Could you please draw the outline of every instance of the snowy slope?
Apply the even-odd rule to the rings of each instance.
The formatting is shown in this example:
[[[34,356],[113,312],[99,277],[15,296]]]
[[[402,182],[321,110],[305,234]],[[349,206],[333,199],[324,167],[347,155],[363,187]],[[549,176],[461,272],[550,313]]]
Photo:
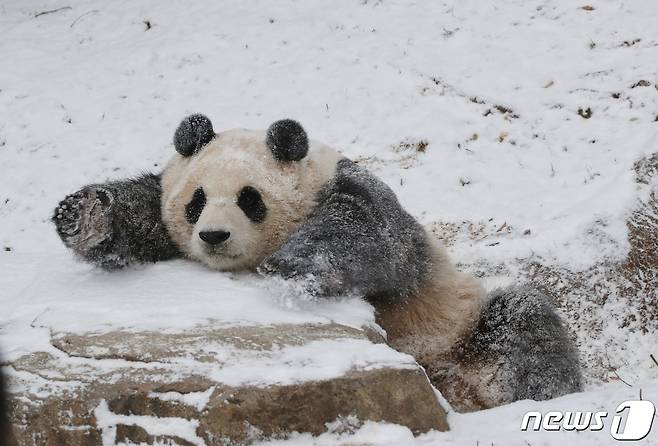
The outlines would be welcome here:
[[[621,259],[627,251],[626,221],[636,198],[644,192],[633,181],[632,162],[658,149],[658,3],[652,0],[583,2],[531,0],[484,2],[469,0],[433,2],[348,0],[304,2],[286,1],[115,2],[26,0],[0,3],[0,161],[0,305],[0,342],[8,358],[45,346],[49,326],[85,331],[108,325],[124,327],[185,328],[218,315],[232,323],[301,320],[342,320],[354,324],[372,320],[372,308],[355,300],[317,304],[276,292],[271,300],[258,291],[270,286],[248,276],[222,277],[181,261],[112,275],[95,272],[71,259],[48,220],[58,199],[84,184],[160,168],[172,153],[171,136],[181,118],[191,112],[207,113],[218,130],[236,127],[265,128],[273,121],[286,116],[300,120],[312,137],[332,145],[376,172],[395,190],[403,204],[427,226],[458,228],[450,249],[455,260],[476,271],[479,262],[506,266],[512,273],[487,279],[490,286],[513,279],[517,259],[529,259],[578,271],[606,259]],[[635,332],[611,322],[610,314],[602,311],[591,316],[606,325],[605,336],[590,343],[588,331],[576,333],[584,349],[605,349],[619,376],[635,386],[611,391],[615,401],[605,399],[608,389],[592,377],[587,393],[539,405],[522,403],[453,420],[454,431],[422,438],[427,443],[471,441],[472,422],[494,432],[479,443],[502,443],[521,420],[502,422],[506,410],[558,407],[586,410],[593,404],[616,404],[642,387],[656,389],[658,369],[648,355],[658,356],[655,333]],[[215,286],[244,299],[219,308],[213,299]],[[470,224],[490,232],[506,227],[495,239],[463,236]],[[574,441],[547,434],[529,443],[552,444]],[[180,302],[175,293],[192,288],[199,297],[195,302]],[[143,289],[154,286],[165,296],[143,297]],[[82,292],[70,296],[66,290],[72,283]],[[610,437],[588,437],[591,445]]]

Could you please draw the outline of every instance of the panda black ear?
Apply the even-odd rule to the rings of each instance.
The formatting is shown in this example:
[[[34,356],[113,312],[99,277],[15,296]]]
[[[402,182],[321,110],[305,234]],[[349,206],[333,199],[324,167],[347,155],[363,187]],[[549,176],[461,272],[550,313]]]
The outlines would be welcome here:
[[[287,119],[274,122],[267,131],[266,144],[271,151],[276,160],[284,162],[298,161],[304,158],[307,154],[309,145],[307,135],[305,131],[299,123],[293,120]]]
[[[215,135],[211,121],[205,115],[199,114],[195,114],[187,117],[181,122],[174,135],[174,144],[177,152],[183,156],[187,157],[198,153],[202,147],[211,141]]]

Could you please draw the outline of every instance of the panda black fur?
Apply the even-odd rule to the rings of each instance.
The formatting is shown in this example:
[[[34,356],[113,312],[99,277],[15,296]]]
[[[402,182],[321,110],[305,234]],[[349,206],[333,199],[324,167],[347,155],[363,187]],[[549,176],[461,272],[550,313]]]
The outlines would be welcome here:
[[[288,279],[304,280],[312,294],[322,295],[361,294],[375,306],[378,323],[386,330],[388,342],[395,348],[414,355],[450,403],[460,411],[491,407],[520,399],[546,399],[581,390],[581,379],[577,353],[551,303],[536,291],[518,286],[486,294],[475,279],[456,270],[439,244],[401,206],[392,191],[375,176],[325,145],[309,140],[303,128],[293,120],[276,121],[266,132],[235,130],[215,134],[209,119],[201,114],[185,118],[174,135],[177,154],[160,175],[146,174],[138,178],[88,186],[62,200],[53,218],[62,241],[80,257],[106,269],[185,256],[221,270],[251,270]]]

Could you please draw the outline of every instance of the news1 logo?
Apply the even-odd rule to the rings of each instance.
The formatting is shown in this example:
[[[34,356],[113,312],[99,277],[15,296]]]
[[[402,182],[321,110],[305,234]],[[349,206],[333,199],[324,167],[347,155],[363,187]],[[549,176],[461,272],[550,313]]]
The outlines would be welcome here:
[[[546,431],[557,431],[561,430],[570,431],[601,431],[605,426],[605,420],[608,416],[608,412],[603,411],[597,412],[565,412],[555,411],[547,412],[544,416],[541,412],[531,411],[524,415],[521,425],[521,431],[527,431],[530,427],[534,432],[542,429]],[[636,441],[641,440],[647,436],[651,430],[656,411],[654,404],[650,401],[644,400],[631,400],[623,402],[617,406],[610,427],[610,434],[614,439],[622,441]]]

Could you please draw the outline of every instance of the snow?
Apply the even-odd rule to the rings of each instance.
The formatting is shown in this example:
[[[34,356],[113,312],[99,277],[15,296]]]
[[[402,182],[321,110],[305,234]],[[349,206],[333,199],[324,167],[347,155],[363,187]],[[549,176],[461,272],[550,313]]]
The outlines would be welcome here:
[[[171,417],[161,418],[152,416],[134,415],[119,415],[112,413],[104,399],[94,412],[98,425],[102,432],[102,436],[103,446],[116,446],[116,427],[118,424],[143,427],[149,435],[160,436],[175,436],[197,446],[205,446],[204,440],[196,435],[196,429],[199,424],[199,420],[189,420],[177,417]]]
[[[159,392],[151,392],[148,397],[154,397],[164,401],[175,401],[195,408],[200,412],[206,407],[216,387],[213,386],[202,392],[191,392],[183,394],[181,393],[172,391],[163,393]]]
[[[335,322],[355,328],[375,324],[371,305],[357,298],[336,299],[318,302],[298,296],[294,290],[277,281],[262,279],[252,274],[224,274],[214,273],[203,266],[189,261],[179,260],[110,273],[72,262],[69,258],[17,253],[0,257],[0,267],[4,272],[0,284],[3,290],[0,303],[10,310],[3,315],[4,324],[21,324],[28,321],[30,328],[47,327],[56,332],[85,333],[114,329],[179,332],[212,322],[214,328],[241,326]]]
[[[473,222],[494,229],[509,226],[493,240],[457,236],[451,256],[468,267],[484,260],[514,270],[513,261],[530,257],[574,270],[585,269],[604,259],[621,259],[627,251],[626,220],[635,201],[647,191],[633,182],[632,162],[658,148],[657,3],[649,0],[574,2],[567,0],[510,0],[488,3],[471,0],[432,2],[357,0],[302,2],[160,2],[153,0],[113,3],[85,0],[55,1],[0,2],[0,163],[4,174],[0,178],[0,338],[5,361],[36,350],[50,351],[49,331],[96,332],[110,328],[179,331],[210,323],[228,326],[335,321],[356,327],[373,322],[372,307],[356,299],[322,302],[307,301],[285,287],[248,275],[213,273],[191,262],[176,261],[110,274],[77,263],[61,244],[49,219],[54,206],[66,194],[87,183],[160,169],[173,152],[172,135],[182,116],[195,112],[207,113],[217,130],[238,127],[264,129],[279,118],[299,119],[311,138],[330,144],[370,168],[393,188],[404,206],[425,224]],[[452,432],[427,434],[414,441],[403,427],[366,423],[350,440],[390,444],[555,444],[575,442],[570,433],[520,433],[518,426],[525,410],[612,408],[641,388],[657,402],[658,367],[648,357],[656,352],[655,332],[644,335],[613,325],[607,313],[598,315],[607,334],[595,342],[606,346],[620,376],[635,387],[590,382],[587,392],[544,403],[523,402],[471,415],[451,414]],[[606,431],[578,435],[578,444],[610,444]],[[340,443],[340,434],[325,434],[317,444]],[[429,143],[422,154],[404,145],[410,141]],[[511,278],[488,278],[490,286]],[[336,354],[345,354],[344,345],[334,344]],[[36,12],[71,7],[35,17]],[[316,374],[329,365],[317,362]]]
[[[316,302],[278,281],[262,279],[251,274],[218,274],[190,261],[176,261],[111,273],[96,270],[88,266],[73,263],[68,259],[18,253],[0,258],[0,267],[4,273],[0,278],[0,305],[9,310],[4,314],[0,342],[3,347],[3,359],[11,361],[31,352],[46,351],[73,366],[113,371],[128,366],[123,360],[98,361],[81,358],[68,358],[51,344],[51,333],[100,333],[118,330],[169,333],[192,333],[196,330],[293,324],[320,324],[337,323],[359,329],[375,325],[372,306],[357,298],[332,299]],[[352,369],[367,370],[384,367],[397,368],[414,367],[413,357],[395,351],[382,344],[373,344],[365,339],[339,338],[308,342],[302,345],[274,345],[271,350],[240,348],[231,345],[208,342],[198,347],[216,359],[223,367],[178,357],[173,365],[145,364],[130,364],[131,367],[154,367],[172,372],[204,374],[216,382],[232,386],[286,384],[340,377]],[[31,380],[36,388],[44,383]]]
[[[486,251],[488,256],[526,255],[532,250],[567,261],[592,262],[592,252],[578,249],[583,231],[594,215],[610,221],[609,231],[616,236],[625,231],[619,216],[625,212],[634,192],[629,166],[638,156],[650,152],[655,141],[656,92],[653,86],[629,88],[638,81],[656,75],[650,60],[657,44],[652,2],[605,3],[588,12],[567,1],[549,3],[513,1],[482,6],[478,1],[447,2],[437,5],[344,1],[340,5],[301,4],[290,7],[232,2],[216,6],[200,3],[180,11],[179,5],[145,1],[132,6],[74,2],[72,9],[33,18],[45,6],[37,1],[3,5],[1,54],[12,68],[1,73],[3,164],[16,174],[6,190],[7,229],[18,229],[20,234],[4,235],[2,242],[20,250],[61,249],[42,221],[60,197],[81,184],[107,177],[119,177],[161,164],[170,156],[173,132],[183,115],[195,111],[206,112],[218,128],[265,128],[278,117],[289,116],[301,120],[312,137],[344,150],[348,156],[394,157],[388,147],[412,135],[430,141],[420,169],[400,170],[394,165],[378,172],[396,189],[405,205],[426,221],[495,219],[533,230],[532,238],[506,242]],[[495,104],[511,108],[519,116],[518,120],[496,112],[483,116]],[[41,172],[53,172],[45,182],[24,174],[38,167]],[[585,120],[576,113],[581,108],[591,108],[594,117]],[[24,202],[27,190],[43,203]],[[471,182],[466,188],[458,180],[466,176]],[[38,235],[27,229],[33,226],[42,228]],[[622,42],[643,39],[629,47]],[[503,143],[496,142],[504,132],[508,135]],[[480,245],[471,255],[482,256]],[[145,32],[145,19],[153,26]]]
[[[48,352],[70,371],[114,375],[125,372],[126,368],[143,368],[155,371],[158,376],[205,376],[214,382],[236,387],[245,386],[291,385],[302,382],[338,378],[353,370],[370,370],[384,368],[416,368],[412,356],[397,352],[385,345],[347,336],[311,341],[301,345],[291,345],[275,340],[270,350],[257,343],[252,347],[210,341],[193,343],[198,351],[215,359],[211,362],[195,359],[191,353],[151,362],[130,362],[120,359],[92,359],[68,356],[52,345],[51,335],[63,333],[80,334],[125,331],[170,333],[201,333],[205,330],[287,324],[328,324],[333,322],[359,329],[375,325],[372,307],[359,298],[332,299],[316,302],[278,281],[262,279],[250,274],[217,274],[198,264],[181,260],[112,273],[95,270],[89,266],[72,263],[70,259],[18,253],[0,258],[0,268],[4,273],[0,278],[0,305],[8,310],[3,314],[0,340],[4,360],[13,361],[30,352]],[[14,380],[15,392],[27,391],[43,397],[76,387],[70,383],[47,382],[44,378],[62,379],[61,371],[44,369],[39,376],[27,375],[10,367],[5,370]],[[204,395],[185,396],[184,404],[202,405]],[[96,354],[108,353],[92,345],[88,352]],[[164,394],[157,397],[165,400],[176,399],[174,394]]]

